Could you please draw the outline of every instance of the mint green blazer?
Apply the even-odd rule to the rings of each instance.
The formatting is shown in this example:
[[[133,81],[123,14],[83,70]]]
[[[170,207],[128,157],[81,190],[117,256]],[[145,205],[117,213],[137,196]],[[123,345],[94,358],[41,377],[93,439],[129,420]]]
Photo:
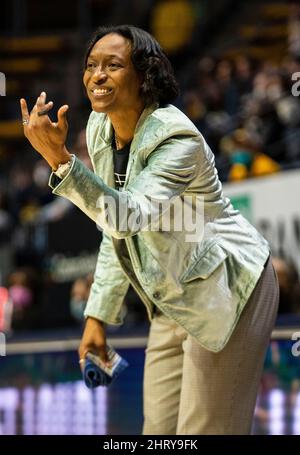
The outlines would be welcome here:
[[[180,325],[206,349],[217,352],[225,346],[262,272],[269,253],[268,243],[257,231],[232,205],[229,199],[224,197],[214,162],[214,156],[201,134],[194,125],[182,112],[172,105],[161,107],[154,105],[144,110],[138,122],[131,145],[125,184],[122,191],[116,190],[114,186],[112,141],[113,128],[107,115],[92,111],[87,126],[87,144],[94,172],[86,168],[76,157],[67,175],[57,185],[53,173],[48,181],[54,193],[70,200],[101,227],[103,233],[93,282],[84,315],[90,316],[111,324],[122,324],[122,304],[130,282],[145,305],[149,319],[152,320],[154,305]],[[191,226],[184,224],[177,228],[175,210],[154,210],[154,206],[168,202],[179,210],[186,210],[187,218],[193,216],[196,221],[197,231],[191,238]],[[163,226],[164,212],[170,222],[168,229]]]

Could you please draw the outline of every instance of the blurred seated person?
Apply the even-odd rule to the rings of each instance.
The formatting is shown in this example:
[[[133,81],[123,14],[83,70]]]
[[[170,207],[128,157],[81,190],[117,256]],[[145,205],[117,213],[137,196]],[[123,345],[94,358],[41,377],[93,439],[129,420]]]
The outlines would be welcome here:
[[[225,142],[226,152],[230,155],[231,166],[229,171],[228,180],[231,181],[238,181],[253,177],[259,177],[272,174],[280,171],[280,165],[268,156],[262,152],[257,138],[252,137],[246,129],[241,128],[234,131],[231,136],[226,137],[227,142]],[[223,151],[224,149],[224,140],[223,142]]]
[[[278,278],[280,293],[279,307],[278,314],[295,314],[300,315],[300,284],[298,275],[297,271],[295,267],[291,262],[279,257],[273,257],[272,261]]]
[[[83,314],[88,298],[90,292],[90,288],[93,281],[93,275],[91,274],[86,275],[88,276],[77,278],[74,282],[71,289],[70,307],[70,311],[72,316],[77,322],[82,323],[84,322]]]
[[[11,230],[13,226],[13,221],[8,209],[7,198],[7,194],[4,187],[4,183],[0,183],[0,243],[5,241],[6,242],[10,238]]]
[[[74,320],[82,324],[84,320],[83,314],[89,295],[91,286],[93,281],[93,274],[89,274],[86,276],[77,278],[74,282],[71,289],[70,312]],[[141,304],[140,299],[132,287],[130,285],[124,300],[123,311],[123,317],[127,317],[126,326],[138,326],[141,322],[146,324],[146,315]]]
[[[35,270],[25,267],[14,270],[8,277],[8,286],[9,296],[12,303],[12,329],[29,329],[32,327],[33,307],[35,299],[37,280],[37,276]]]

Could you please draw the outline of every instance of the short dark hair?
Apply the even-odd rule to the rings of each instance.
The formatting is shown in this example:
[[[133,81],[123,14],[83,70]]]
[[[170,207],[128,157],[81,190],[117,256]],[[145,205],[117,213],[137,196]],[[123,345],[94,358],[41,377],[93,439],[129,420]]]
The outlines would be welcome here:
[[[95,31],[87,47],[84,58],[84,71],[86,68],[87,60],[92,49],[96,42],[104,36],[111,33],[116,33],[130,40],[132,44],[132,61],[135,68],[143,77],[143,82],[141,88],[141,94],[146,106],[148,106],[155,102],[162,104],[167,104],[173,101],[179,95],[179,88],[174,73],[173,67],[157,41],[147,32],[131,25],[119,25],[115,26],[101,26]]]

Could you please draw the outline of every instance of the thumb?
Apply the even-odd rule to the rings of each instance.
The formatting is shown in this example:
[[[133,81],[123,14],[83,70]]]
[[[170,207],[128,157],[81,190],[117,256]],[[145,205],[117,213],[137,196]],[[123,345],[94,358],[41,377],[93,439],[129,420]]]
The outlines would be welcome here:
[[[57,126],[61,129],[67,129],[68,127],[67,116],[67,112],[69,108],[69,106],[67,105],[63,105],[65,106],[60,107],[57,114],[58,118]]]

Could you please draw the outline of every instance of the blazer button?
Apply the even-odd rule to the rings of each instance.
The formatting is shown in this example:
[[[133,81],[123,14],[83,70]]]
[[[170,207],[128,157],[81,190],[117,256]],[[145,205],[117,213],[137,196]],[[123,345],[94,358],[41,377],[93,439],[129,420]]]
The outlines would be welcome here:
[[[161,297],[161,295],[159,291],[157,291],[153,293],[153,298],[159,300]]]

